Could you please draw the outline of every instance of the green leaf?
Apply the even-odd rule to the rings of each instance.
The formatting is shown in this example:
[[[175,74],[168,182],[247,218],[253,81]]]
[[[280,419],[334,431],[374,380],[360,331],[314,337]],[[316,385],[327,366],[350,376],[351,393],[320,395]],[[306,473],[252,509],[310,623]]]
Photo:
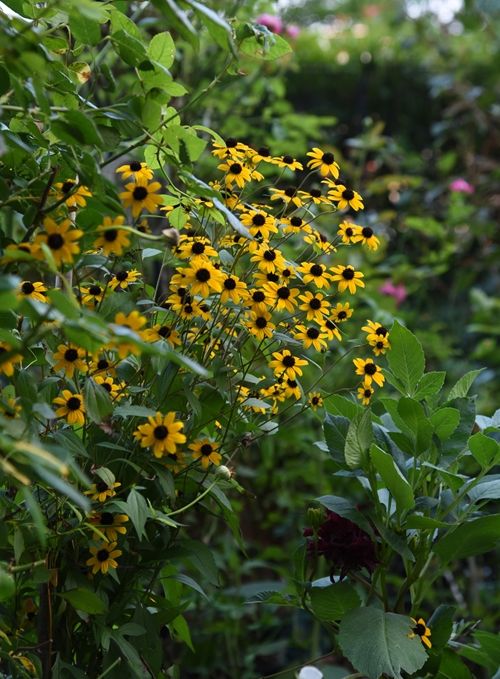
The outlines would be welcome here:
[[[125,418],[132,417],[147,417],[156,415],[156,411],[152,409],[141,406],[131,405],[119,405],[114,409],[113,416]]]
[[[391,455],[382,450],[378,445],[372,444],[370,448],[370,456],[375,468],[381,477],[386,487],[394,498],[399,512],[413,508],[415,504],[414,494],[411,486],[405,478],[395,463]]]
[[[428,627],[431,629],[431,635],[432,647],[434,651],[439,650],[445,647],[451,635],[453,626],[453,619],[455,614],[456,608],[455,606],[441,604],[433,613],[431,618],[427,622]]]
[[[137,67],[147,59],[147,55],[144,46],[140,40],[127,33],[123,30],[119,30],[111,34],[111,41],[115,50],[122,60],[131,66]]]
[[[471,482],[472,487],[467,492],[468,497],[470,498],[471,502],[478,502],[487,499],[500,499],[500,475],[490,475],[474,485],[474,481]]]
[[[148,507],[145,498],[139,492],[132,488],[128,496],[126,503],[126,512],[133,524],[139,539],[141,540],[144,535],[145,537],[145,525],[149,515]]]
[[[67,293],[57,289],[52,289],[47,292],[47,296],[55,308],[68,319],[79,319],[81,312],[81,310],[76,299],[72,293]]]
[[[417,400],[422,400],[439,392],[443,385],[446,375],[446,371],[433,371],[424,374],[418,383],[417,388],[414,394],[414,398]]]
[[[0,566],[0,602],[6,601],[14,596],[16,588],[15,585],[14,577]]]
[[[326,587],[314,586],[310,589],[311,607],[318,620],[340,620],[349,610],[359,607],[361,603],[359,596],[353,586],[344,582],[340,582]]]
[[[198,48],[198,38],[196,30],[189,19],[187,14],[178,5],[175,0],[153,0],[153,4],[163,13],[167,20],[167,25],[176,31],[196,49]]]
[[[127,669],[135,679],[151,679],[151,674],[146,667],[134,646],[123,637],[118,630],[113,630],[111,633],[111,637],[118,646],[121,652],[126,659],[127,663]]]
[[[176,49],[174,42],[169,32],[163,32],[161,33],[157,33],[152,39],[147,49],[148,56],[153,60],[157,62],[167,69],[171,67],[174,61]]]
[[[449,438],[457,428],[460,421],[460,411],[454,408],[446,407],[438,410],[431,415],[429,419],[434,428],[434,433],[443,441]]]
[[[453,650],[445,648],[442,653],[439,671],[436,675],[436,679],[471,679],[472,676],[468,668],[456,654]]]
[[[364,408],[353,401],[352,400],[337,394],[334,394],[324,399],[324,407],[327,412],[333,415],[342,416],[351,419],[362,412]]]
[[[168,626],[174,637],[178,641],[183,641],[194,653],[194,648],[192,642],[188,624],[185,618],[181,615],[178,615],[174,620],[170,622]]]
[[[58,593],[58,596],[68,601],[75,609],[83,611],[90,614],[103,614],[107,611],[107,607],[105,603],[96,593],[89,589],[81,588],[77,588],[66,592]]]
[[[373,438],[373,434],[371,420],[371,413],[369,409],[365,409],[362,414],[355,417],[349,425],[345,442],[344,454],[346,463],[351,468],[357,468],[361,466],[366,453]]]
[[[195,0],[185,0],[194,10],[206,27],[214,41],[222,48],[230,48],[233,54],[235,50],[232,38],[232,32],[231,27],[227,21],[214,11],[205,5]]]
[[[433,548],[433,551],[440,556],[444,563],[462,558],[485,553],[491,551],[500,546],[500,514],[496,514],[477,518],[463,523],[451,532],[438,539]]]
[[[425,363],[424,353],[420,342],[409,330],[395,321],[392,329],[390,333],[390,337],[392,348],[388,355],[388,364],[390,369],[397,379],[401,381],[406,390],[409,395],[414,395],[416,388],[424,373]]]
[[[113,411],[113,405],[108,392],[100,385],[99,385],[91,379],[86,379],[84,386],[84,403],[87,415],[93,422],[100,423],[109,417]]]
[[[486,368],[480,368],[482,369],[473,370],[468,372],[459,379],[456,383],[451,389],[446,400],[450,401],[456,398],[462,398],[466,397],[472,384],[475,380]]]
[[[70,29],[74,37],[80,42],[86,45],[97,45],[101,39],[101,30],[99,22],[78,14],[72,13],[69,22]]]
[[[241,52],[248,56],[265,60],[275,60],[291,52],[292,50],[290,44],[284,39],[277,35],[268,33],[257,36],[253,36],[243,39],[239,46]]]
[[[422,667],[428,658],[419,637],[408,638],[412,624],[409,617],[385,612],[380,609],[372,607],[363,607],[349,611],[341,621],[338,640],[343,652],[353,665],[355,669],[364,674],[370,679],[379,679],[382,674],[395,679],[401,679],[403,670],[411,675]]]
[[[64,142],[72,146],[76,144],[77,146],[88,145],[104,148],[104,142],[96,127],[89,117],[79,111],[74,110],[65,112],[59,119],[54,120],[51,124],[51,130],[54,135]]]
[[[468,445],[470,452],[483,469],[487,469],[498,463],[500,452],[500,445],[496,440],[480,432],[478,432],[469,438]]]

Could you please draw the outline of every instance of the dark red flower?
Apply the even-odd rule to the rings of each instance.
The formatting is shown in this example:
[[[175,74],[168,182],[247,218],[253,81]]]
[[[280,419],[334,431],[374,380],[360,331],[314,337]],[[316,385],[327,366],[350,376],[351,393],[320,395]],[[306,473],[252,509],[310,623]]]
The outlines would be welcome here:
[[[339,572],[342,578],[350,571],[356,571],[366,568],[369,572],[373,571],[377,562],[375,551],[375,546],[368,534],[351,521],[331,511],[327,511],[326,518],[315,532],[309,528],[304,531],[304,535],[310,538],[307,542],[307,550],[310,555],[322,555],[331,565],[330,573]]]

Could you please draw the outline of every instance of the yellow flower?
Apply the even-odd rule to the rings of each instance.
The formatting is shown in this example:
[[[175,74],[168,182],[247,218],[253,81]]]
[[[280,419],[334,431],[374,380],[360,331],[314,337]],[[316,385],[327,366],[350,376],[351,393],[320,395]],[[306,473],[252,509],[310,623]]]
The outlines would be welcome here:
[[[255,336],[259,340],[272,337],[275,326],[271,321],[271,314],[267,311],[256,313],[258,312],[252,311],[249,316],[249,320],[246,322],[246,326],[251,334]]]
[[[127,179],[132,176],[135,182],[145,181],[146,182],[153,178],[153,172],[149,168],[145,162],[132,161],[117,168],[116,172],[121,174],[123,180]]]
[[[237,305],[241,302],[246,303],[248,296],[247,288],[246,284],[233,274],[227,274],[222,283],[222,290],[220,298],[222,303],[225,304],[229,299]]]
[[[144,209],[151,213],[156,211],[159,205],[163,204],[163,198],[155,194],[161,189],[161,184],[157,182],[148,183],[146,179],[142,179],[136,183],[125,184],[126,191],[119,194],[124,207],[131,207],[132,215],[135,219]]]
[[[90,522],[96,526],[110,541],[116,541],[118,538],[118,534],[126,535],[127,529],[122,525],[130,520],[126,514],[113,514],[110,512],[104,512],[95,514],[90,517]],[[98,534],[94,533],[94,539],[98,539]]]
[[[202,262],[193,262],[189,268],[183,269],[177,269],[185,275],[186,282],[190,287],[191,292],[195,295],[200,295],[206,298],[213,292],[222,292],[222,286],[224,278],[224,274],[216,268],[208,261]]]
[[[370,250],[376,251],[378,248],[380,243],[379,239],[375,235],[373,229],[370,227],[366,226],[364,227],[359,227],[359,232],[354,235],[352,239],[354,243],[360,242],[364,245],[367,245]]]
[[[16,402],[16,399],[11,397],[6,399],[6,401],[0,402],[0,412],[6,417],[10,419],[14,419],[20,414],[22,410],[21,405]]]
[[[239,159],[245,156],[249,149],[247,145],[233,138],[228,138],[224,144],[214,141],[213,144],[213,150],[210,152],[216,157],[222,159]]]
[[[109,283],[109,287],[114,290],[119,289],[123,289],[127,288],[130,283],[136,283],[140,278],[142,274],[138,271],[134,269],[129,271],[123,270],[119,271],[110,279]]]
[[[330,287],[330,281],[332,277],[327,271],[326,265],[318,263],[303,262],[297,269],[297,271],[303,274],[303,283],[314,283],[315,286],[319,288],[326,288]]]
[[[71,228],[71,221],[67,219],[58,224],[53,219],[46,217],[43,222],[45,232],[36,236],[34,245],[39,247],[33,253],[37,259],[44,259],[44,254],[39,246],[44,242],[49,248],[56,263],[59,267],[63,263],[71,264],[73,261],[73,256],[79,254],[80,250],[79,246],[77,242],[83,235],[83,231]]]
[[[385,379],[380,367],[374,363],[373,359],[369,358],[365,360],[361,358],[357,358],[352,360],[356,368],[356,374],[363,376],[363,386],[371,386],[373,380],[379,387],[383,386]]]
[[[357,394],[358,399],[362,400],[363,405],[369,405],[371,401],[371,397],[372,397],[374,393],[374,389],[370,386],[366,385],[361,385],[363,386],[358,387]]]
[[[90,551],[93,556],[85,562],[88,566],[92,566],[92,574],[94,575],[100,571],[104,574],[106,574],[110,568],[115,569],[119,566],[115,559],[121,555],[122,551],[116,549],[117,544],[115,541],[110,543],[103,543],[96,547],[90,547]]]
[[[97,501],[103,503],[109,498],[116,496],[116,491],[115,489],[121,486],[121,482],[112,482],[109,484],[102,480],[99,481],[91,485],[90,489],[84,492],[84,494],[90,496],[90,500]]]
[[[104,377],[101,375],[97,375],[93,377],[95,383],[103,387],[109,394],[110,398],[114,401],[118,401],[124,397],[125,393],[124,394],[125,385],[123,382],[119,383],[115,383],[111,376]]]
[[[350,308],[349,302],[345,303],[338,303],[335,308],[331,310],[331,320],[337,323],[344,322],[350,318],[353,313],[353,309]]]
[[[303,165],[298,161],[289,155],[284,155],[275,158],[275,163],[278,167],[283,168],[287,168],[293,171],[299,170],[303,170]]]
[[[209,258],[217,258],[219,253],[212,247],[208,238],[202,237],[189,237],[183,234],[180,238],[180,241],[174,253],[181,259],[188,259],[192,262],[198,263]]]
[[[64,370],[65,375],[71,379],[73,377],[75,370],[79,370],[81,372],[85,372],[89,369],[85,361],[85,350],[72,344],[63,345],[62,344],[57,346],[57,352],[53,353],[53,357],[56,362],[54,366],[54,371]]]
[[[349,221],[344,221],[340,223],[337,233],[340,236],[343,243],[346,244],[355,243],[354,238],[360,231],[361,227]]]
[[[299,309],[307,312],[306,315],[307,320],[315,320],[320,323],[323,321],[323,317],[328,313],[330,304],[322,293],[316,292],[314,295],[311,291],[307,291],[298,298],[304,303],[298,307]]]
[[[96,308],[102,300],[104,295],[104,291],[99,284],[93,284],[86,288],[81,288],[81,295],[82,303],[88,306]]]
[[[160,458],[170,453],[171,454],[176,452],[177,444],[185,443],[187,437],[180,432],[183,428],[183,423],[175,419],[176,415],[175,412],[170,412],[165,415],[158,411],[154,417],[150,416],[147,423],[138,426],[138,429],[134,432],[134,436],[143,448],[148,447],[152,448],[155,457]]]
[[[199,439],[188,446],[193,452],[192,458],[196,460],[200,459],[203,469],[207,469],[210,464],[219,465],[222,458],[221,454],[218,452],[219,444],[207,438]]]
[[[333,320],[329,319],[323,319],[321,327],[322,331],[324,332],[328,341],[335,339],[342,342],[342,337],[338,328],[336,324]]]
[[[341,184],[336,184],[328,179],[324,181],[331,187],[327,194],[329,199],[333,202],[337,203],[337,209],[344,209],[350,206],[356,211],[364,208],[363,200],[360,194],[353,190]]]
[[[298,302],[296,298],[299,293],[299,288],[291,288],[284,284],[280,284],[273,282],[269,282],[264,285],[264,292],[275,300],[275,307],[277,311],[287,311],[292,314]]]
[[[298,376],[302,376],[303,372],[302,367],[308,364],[307,360],[293,356],[289,350],[286,349],[280,352],[272,352],[273,359],[269,363],[269,367],[274,370],[275,375],[280,376],[284,374],[290,379],[294,379]]]
[[[18,354],[13,354],[1,362],[0,359],[0,373],[10,377],[14,374],[14,368],[16,363],[20,363],[23,359],[22,355]],[[11,345],[5,342],[0,341],[0,358],[8,352],[12,352],[13,350]]]
[[[419,636],[421,641],[428,649],[432,649],[432,644],[430,638],[431,634],[431,630],[427,626],[425,621],[423,618],[419,618],[418,621],[413,618],[410,618],[414,624],[414,626],[411,631],[408,635],[409,638],[414,638],[415,636]]]
[[[75,424],[83,426],[85,421],[85,407],[82,395],[77,393],[73,393],[67,389],[62,391],[62,395],[53,399],[53,403],[60,406],[55,412],[57,417],[65,417],[69,424]]]
[[[225,184],[231,188],[235,183],[239,188],[243,188],[251,179],[251,170],[242,163],[232,159],[231,159],[224,163],[218,165],[218,168],[226,173],[224,177]]]
[[[323,400],[320,393],[318,392],[310,392],[308,398],[308,402],[310,406],[313,410],[315,410],[319,407],[323,407]]]
[[[105,217],[102,224],[97,229],[99,236],[94,242],[94,247],[102,249],[106,255],[113,254],[120,257],[126,249],[130,246],[130,240],[129,235],[126,231],[111,227],[118,227],[124,224],[125,218],[122,216],[118,216],[113,219],[110,217]]]
[[[114,323],[119,326],[130,329],[141,336],[141,328],[147,323],[147,319],[136,310],[134,310],[127,315],[122,312],[117,313],[115,316]],[[136,354],[140,353],[140,349],[135,344],[128,342],[119,342],[116,347],[120,359],[125,358],[129,353]]]
[[[336,180],[338,178],[340,169],[338,164],[335,161],[333,153],[329,152],[324,152],[319,148],[313,146],[313,150],[306,153],[306,155],[311,157],[311,158],[306,165],[312,169],[317,169],[324,178],[330,173]]]
[[[86,197],[90,197],[93,195],[86,186],[79,185],[75,191],[72,191],[77,184],[75,180],[68,179],[63,182],[59,182],[54,185],[56,192],[56,200],[58,201],[68,196],[64,202],[69,208],[82,207],[86,207]]]
[[[359,271],[355,271],[351,265],[345,266],[339,265],[330,269],[333,273],[332,280],[338,282],[338,291],[342,294],[347,288],[352,295],[356,293],[357,286],[361,287],[365,287],[365,283],[361,280],[365,275]]]
[[[370,335],[367,338],[368,343],[373,349],[374,354],[377,356],[383,354],[388,350],[390,350],[391,346],[387,336],[383,336],[379,335],[378,336]]]
[[[298,188],[294,186],[290,186],[283,190],[274,188],[269,189],[272,193],[271,200],[281,200],[287,205],[291,204],[297,207],[303,207],[303,202],[298,192]]]
[[[260,209],[245,211],[240,216],[240,221],[246,226],[253,237],[262,236],[263,240],[268,240],[272,234],[278,233],[278,229],[276,225],[276,221],[273,216]]]
[[[256,262],[259,269],[265,272],[278,272],[283,269],[286,265],[284,258],[280,250],[276,249],[265,243],[263,243],[256,248],[255,252],[251,257],[251,262]]]
[[[374,322],[368,319],[367,321],[367,325],[362,327],[362,331],[367,332],[367,341],[369,342],[373,340],[375,341],[379,339],[380,337],[389,339],[389,331],[381,324],[377,322]]]
[[[310,348],[312,345],[316,351],[321,351],[326,349],[328,345],[326,340],[327,336],[323,330],[313,325],[307,327],[304,325],[297,325],[293,334],[293,337],[298,340],[303,342],[305,349]]]
[[[143,331],[143,337],[146,342],[166,341],[173,347],[181,344],[181,339],[177,331],[168,325],[157,323],[153,327]]]
[[[44,282],[40,282],[23,281],[19,284],[17,296],[21,299],[33,299],[43,303],[47,303],[46,295],[47,289],[43,283]]]

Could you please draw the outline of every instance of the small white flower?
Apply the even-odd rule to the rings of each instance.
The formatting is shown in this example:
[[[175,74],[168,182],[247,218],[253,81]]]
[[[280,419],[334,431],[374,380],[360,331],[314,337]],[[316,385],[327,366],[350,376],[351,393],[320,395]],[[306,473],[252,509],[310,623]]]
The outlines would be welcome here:
[[[304,666],[297,675],[297,679],[322,679],[324,675],[320,670],[312,666]]]

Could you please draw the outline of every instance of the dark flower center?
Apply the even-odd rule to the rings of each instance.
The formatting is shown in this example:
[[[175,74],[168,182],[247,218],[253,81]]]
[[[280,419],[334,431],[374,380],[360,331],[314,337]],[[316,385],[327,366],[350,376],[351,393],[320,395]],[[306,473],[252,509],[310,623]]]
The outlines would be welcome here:
[[[109,488],[107,484],[103,481],[98,481],[100,482],[96,483],[96,490],[100,493],[102,493],[108,490]]]
[[[365,398],[370,398],[372,393],[372,391],[368,388],[364,390],[363,394]]]
[[[65,194],[67,193],[74,187],[75,183],[74,181],[68,180],[64,182],[61,188],[62,192]]]
[[[64,357],[66,361],[71,362],[72,362],[78,359],[78,353],[76,349],[72,348],[65,350],[65,352]]]
[[[372,375],[373,375],[377,372],[377,368],[375,364],[373,363],[369,363],[365,364],[364,369],[365,374]]]
[[[252,294],[252,298],[254,302],[259,303],[263,302],[265,299],[265,294],[261,291],[256,291]]]
[[[111,393],[112,389],[112,385],[107,382],[104,382],[100,385],[109,393]]]
[[[136,161],[132,161],[129,165],[130,170],[133,172],[139,172],[142,168],[142,166],[140,162]]]
[[[288,155],[284,155],[286,156],[283,156],[283,162],[287,164],[293,164],[294,160],[292,156]]]
[[[424,636],[426,629],[424,625],[420,623],[418,623],[413,629],[412,631],[417,635],[420,636]]]
[[[353,235],[353,231],[352,227],[347,227],[345,230],[345,234],[349,237],[351,237]]]
[[[310,195],[315,198],[317,198],[321,197],[321,190],[317,189],[311,189],[310,191]]]
[[[273,272],[270,272],[266,274],[266,276],[267,280],[271,282],[275,282],[275,283],[279,281],[279,275]]]
[[[191,249],[192,253],[198,255],[202,254],[205,250],[205,245],[200,242],[196,242],[192,245]]]
[[[287,382],[288,387],[293,389],[297,388],[298,385],[296,380],[288,379]]]
[[[109,242],[113,242],[117,239],[118,235],[118,231],[115,229],[109,229],[104,232],[104,239]]]
[[[66,404],[67,408],[72,411],[80,410],[81,402],[80,398],[74,396],[69,398]]]
[[[289,269],[287,268],[282,271],[282,276],[285,278],[287,278],[291,276],[292,275],[292,271]]]
[[[257,317],[255,321],[255,325],[259,328],[262,329],[266,327],[267,325],[267,321],[265,317]]]
[[[285,299],[285,300],[289,298],[291,293],[289,288],[287,286],[283,286],[277,289],[277,296],[281,299]]]
[[[383,326],[379,326],[375,332],[376,335],[380,335],[384,337],[388,334],[388,330]]]
[[[89,289],[89,294],[95,296],[99,295],[101,292],[101,287],[97,285],[92,285]]]
[[[311,399],[312,406],[313,405],[318,405],[320,400],[319,397],[315,396]]]
[[[337,326],[336,325],[333,321],[329,320],[328,319],[325,323],[325,327],[330,330],[334,330]]]
[[[271,262],[275,260],[276,258],[276,254],[274,250],[266,250],[263,255],[263,258],[268,261]]]
[[[201,268],[196,272],[195,276],[198,281],[203,283],[207,282],[210,278],[210,273],[208,269],[204,268]]]
[[[35,290],[34,285],[30,282],[24,282],[21,287],[22,292],[27,295],[29,295]]]
[[[317,298],[313,298],[309,301],[309,305],[311,309],[316,310],[320,309],[321,305],[321,300]]]
[[[265,147],[260,147],[258,150],[258,154],[261,156],[266,157],[270,156],[270,152],[269,148]]]
[[[99,550],[96,555],[97,560],[102,563],[108,560],[109,556],[109,553],[107,549],[103,548],[104,549]]]
[[[313,264],[310,269],[310,274],[314,276],[319,277],[323,275],[323,266],[318,264]]]
[[[155,439],[159,440],[163,440],[167,438],[169,432],[168,431],[167,427],[163,425],[159,425],[154,428],[153,433]]]
[[[232,278],[227,278],[224,282],[223,284],[225,289],[230,290],[234,290],[236,287],[236,281]]]
[[[294,227],[299,227],[301,226],[303,222],[302,218],[301,218],[297,216],[293,216],[290,220],[290,224]]]
[[[185,313],[188,314],[194,313],[193,312],[193,306],[190,304],[186,304],[183,308]]]
[[[101,514],[100,520],[100,524],[103,525],[112,525],[114,521],[114,519],[113,515],[109,512],[105,512]]]
[[[290,368],[294,366],[295,364],[295,359],[292,355],[287,355],[283,357],[282,362],[285,367]]]
[[[121,282],[125,281],[128,277],[128,272],[123,270],[116,273],[116,279]]]
[[[161,326],[158,331],[158,333],[161,337],[166,338],[168,338],[171,334],[171,328],[168,326]]]
[[[142,186],[136,186],[133,191],[132,193],[133,197],[133,199],[137,201],[141,201],[145,199],[148,195],[148,191],[146,187]]]
[[[228,140],[226,142],[226,148],[234,148],[236,147],[238,142],[237,141],[235,138],[228,138]]]
[[[342,193],[342,198],[347,201],[349,201],[353,199],[354,197],[354,192],[350,189],[345,189]]]
[[[297,195],[297,188],[292,186],[285,189],[284,192],[287,197],[292,198]]]
[[[201,446],[200,451],[203,456],[209,456],[213,451],[212,445],[207,443],[206,443]]]
[[[56,233],[53,233],[48,236],[47,241],[48,246],[53,250],[57,250],[61,248],[64,244],[64,239],[61,235]]]
[[[97,368],[100,370],[104,370],[108,368],[109,366],[109,362],[105,359],[100,359],[97,364]]]
[[[334,156],[332,153],[328,152],[327,152],[323,154],[322,158],[322,162],[329,165],[333,164],[334,160]]]
[[[261,214],[255,214],[252,218],[252,222],[255,226],[259,227],[264,225],[266,220],[265,221],[265,216]]]
[[[232,163],[229,168],[230,173],[234,175],[238,175],[242,172],[242,168],[241,164],[237,163]]]
[[[338,320],[342,320],[346,318],[347,316],[347,312],[345,311],[339,311],[337,315]]]
[[[352,280],[354,277],[354,271],[352,268],[348,267],[349,268],[345,268],[342,273],[342,277],[346,280]]]
[[[370,227],[363,227],[362,231],[362,235],[367,239],[373,236],[374,232],[373,231]]]
[[[384,342],[382,341],[378,341],[375,346],[376,346],[377,349],[381,349],[384,348]]]
[[[319,337],[320,333],[318,329],[314,327],[309,327],[306,332],[308,338],[312,339],[316,339]]]

